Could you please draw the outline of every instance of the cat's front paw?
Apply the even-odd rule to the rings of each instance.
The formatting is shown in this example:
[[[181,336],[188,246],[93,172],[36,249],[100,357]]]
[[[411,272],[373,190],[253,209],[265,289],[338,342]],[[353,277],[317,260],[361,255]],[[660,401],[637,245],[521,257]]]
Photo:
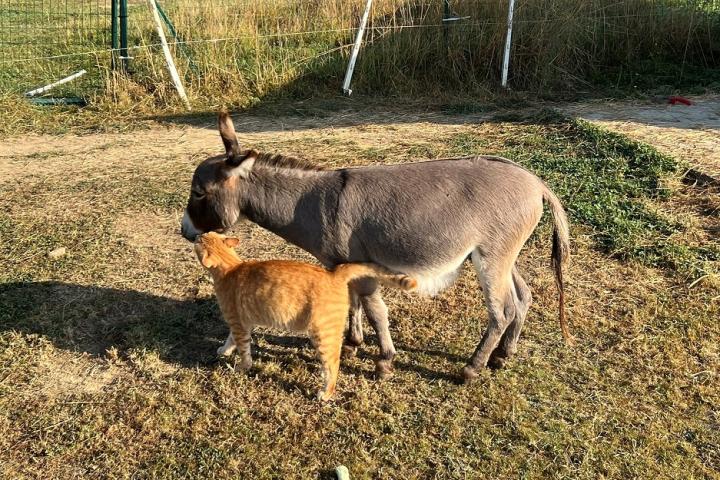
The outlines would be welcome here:
[[[234,351],[236,349],[237,345],[234,340],[232,333],[230,333],[227,338],[223,345],[217,349],[217,355],[225,357],[231,355]]]
[[[217,355],[220,356],[225,357],[229,356],[233,353],[235,349],[235,345],[227,346],[228,345],[223,345],[217,349]]]
[[[244,372],[251,369],[252,367],[252,360],[250,357],[246,357],[241,360],[238,360],[235,364],[235,371],[240,372]]]
[[[324,390],[319,390],[316,396],[317,399],[322,402],[326,402],[330,400],[331,400],[334,395],[334,389],[333,391],[329,391],[322,389]]]

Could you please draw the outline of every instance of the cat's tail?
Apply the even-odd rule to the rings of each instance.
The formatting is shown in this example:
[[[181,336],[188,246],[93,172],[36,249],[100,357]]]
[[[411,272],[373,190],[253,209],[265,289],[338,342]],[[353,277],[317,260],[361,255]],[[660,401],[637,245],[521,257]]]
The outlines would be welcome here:
[[[372,263],[347,263],[338,265],[333,271],[335,275],[340,277],[346,284],[356,279],[369,278],[374,278],[384,285],[409,291],[414,290],[417,286],[416,280],[404,274],[397,274],[379,265]]]

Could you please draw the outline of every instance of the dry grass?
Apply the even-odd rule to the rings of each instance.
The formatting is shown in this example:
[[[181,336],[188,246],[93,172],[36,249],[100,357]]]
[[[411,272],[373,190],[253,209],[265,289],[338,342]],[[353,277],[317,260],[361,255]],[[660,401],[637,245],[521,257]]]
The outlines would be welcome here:
[[[604,91],[669,90],[687,86],[718,87],[718,6],[710,2],[677,2],[673,0],[546,0],[516,4],[510,76],[511,88],[555,97],[597,86]],[[213,1],[167,0],[162,3],[177,31],[177,39],[168,33],[170,41],[183,43],[172,48],[194,108],[214,108],[223,103],[246,107],[268,97],[306,98],[313,95],[339,91],[364,0]],[[0,22],[14,26],[0,33],[8,41],[0,42],[0,96],[22,93],[85,68],[90,73],[80,80],[53,90],[53,95],[83,96],[109,118],[183,109],[171,84],[147,2],[129,2],[129,39],[132,74],[126,77],[111,73],[107,28],[96,23],[106,15],[88,17],[87,2],[69,1],[70,13],[57,11],[52,1],[38,5],[12,1],[0,15]],[[452,93],[487,98],[496,95],[506,31],[507,3],[484,0],[454,0],[450,14],[468,18],[443,24],[443,3],[420,0],[376,0],[373,5],[365,44],[356,66],[353,88],[359,94],[443,96]],[[0,100],[0,108],[12,110],[11,102]]]
[[[656,86],[677,85],[699,75],[705,85],[712,83],[713,72],[706,68],[717,66],[717,10],[709,6],[681,6],[674,2],[625,1],[620,3],[603,0],[563,1],[555,0],[518,4],[515,15],[511,83],[515,89],[546,93],[582,89],[594,84],[637,88],[639,72],[653,79],[646,83]],[[213,106],[225,102],[244,107],[269,96],[305,96],[322,92],[338,92],[364,1],[202,2],[174,0],[163,3],[181,39],[189,43],[175,50],[192,102],[197,106]],[[357,64],[353,87],[354,91],[377,94],[445,95],[451,91],[490,97],[497,86],[505,36],[507,5],[483,0],[452,1],[452,13],[468,19],[443,25],[443,2],[383,0],[374,2],[365,46]],[[134,50],[134,74],[131,82],[111,82],[109,91],[120,100],[125,97],[161,108],[178,104],[158,48]],[[144,5],[138,5],[130,12],[134,21],[131,35],[139,45],[157,45],[157,37]]]
[[[160,128],[128,134],[8,139],[0,148],[0,257],[6,267],[0,275],[0,473],[4,478],[209,478],[326,478],[337,464],[347,464],[353,478],[718,478],[720,432],[718,373],[720,366],[720,292],[710,283],[700,282],[690,288],[681,276],[632,261],[620,262],[601,252],[592,229],[576,222],[573,231],[575,253],[567,273],[570,325],[580,344],[572,350],[563,345],[556,318],[556,292],[548,265],[550,245],[547,225],[529,243],[519,262],[536,298],[516,358],[502,371],[488,372],[475,386],[457,385],[457,374],[474,347],[486,318],[477,284],[469,267],[454,287],[433,300],[388,291],[393,336],[399,351],[394,378],[383,383],[371,379],[376,348],[372,334],[357,357],[342,361],[338,400],[328,406],[314,402],[317,363],[305,339],[262,329],[254,335],[257,365],[249,375],[238,374],[213,356],[226,331],[211,295],[211,285],[177,231],[190,176],[198,160],[222,149],[210,118],[190,126]],[[414,113],[344,113],[319,117],[246,116],[237,124],[243,143],[302,156],[331,165],[402,161],[475,151],[491,153],[553,151],[565,154],[581,147],[551,124],[490,120],[492,114],[450,115]],[[306,254],[252,225],[237,228],[244,241],[239,251],[250,258],[309,258]],[[685,195],[672,192],[668,199],[640,199],[654,209],[684,208]],[[708,222],[700,211],[686,210],[688,237]],[[52,261],[45,253],[62,244],[68,256]]]

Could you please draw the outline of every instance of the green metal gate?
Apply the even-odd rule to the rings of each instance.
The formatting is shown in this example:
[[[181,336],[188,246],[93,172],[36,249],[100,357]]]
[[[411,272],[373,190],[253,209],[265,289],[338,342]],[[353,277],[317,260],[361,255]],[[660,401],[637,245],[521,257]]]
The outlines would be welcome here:
[[[126,32],[127,0],[0,0],[0,92],[21,93],[66,77],[84,69],[88,72],[78,79],[56,88],[49,92],[53,97],[86,95],[102,87],[104,78],[113,66],[121,68],[126,64],[120,57],[127,57],[127,36]]]

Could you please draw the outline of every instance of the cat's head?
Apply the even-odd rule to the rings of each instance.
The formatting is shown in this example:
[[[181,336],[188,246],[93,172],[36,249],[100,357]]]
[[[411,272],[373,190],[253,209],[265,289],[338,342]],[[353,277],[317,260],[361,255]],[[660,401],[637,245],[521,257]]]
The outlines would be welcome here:
[[[202,265],[208,269],[222,267],[232,263],[236,263],[239,259],[236,253],[233,249],[240,243],[240,239],[234,237],[230,237],[214,232],[208,232],[197,237],[194,246],[195,252]]]

